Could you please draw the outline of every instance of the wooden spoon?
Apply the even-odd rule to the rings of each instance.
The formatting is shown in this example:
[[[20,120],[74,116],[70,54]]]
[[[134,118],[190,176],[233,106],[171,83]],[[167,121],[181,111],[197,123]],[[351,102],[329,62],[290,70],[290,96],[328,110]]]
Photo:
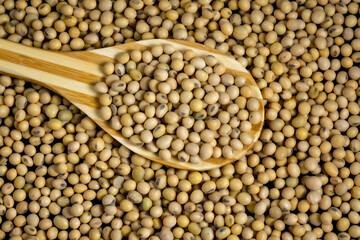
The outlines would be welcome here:
[[[248,72],[239,62],[218,51],[203,45],[179,40],[163,40],[155,39],[128,43],[111,47],[88,51],[72,52],[60,52],[48,51],[30,47],[0,39],[0,72],[7,75],[29,81],[45,87],[66,98],[86,114],[115,139],[132,151],[154,161],[171,167],[192,170],[207,170],[217,168],[237,160],[249,152],[258,138],[262,129],[264,121],[264,105],[261,93],[256,83],[253,78]],[[240,75],[245,77],[248,85],[252,88],[253,97],[258,99],[260,103],[260,111],[262,118],[261,122],[253,127],[251,131],[254,140],[251,144],[246,146],[240,151],[235,152],[234,158],[230,159],[221,158],[217,159],[212,158],[201,162],[197,164],[193,164],[189,162],[181,162],[174,157],[166,161],[160,159],[158,155],[149,151],[144,147],[140,147],[133,144],[119,133],[111,128],[107,121],[102,120],[99,114],[98,94],[94,88],[94,84],[103,80],[104,74],[102,71],[103,64],[107,62],[114,62],[115,57],[122,52],[136,49],[143,50],[155,45],[164,45],[171,44],[178,50],[193,50],[197,56],[205,56],[210,54],[214,56],[228,68],[226,72],[236,76]]]

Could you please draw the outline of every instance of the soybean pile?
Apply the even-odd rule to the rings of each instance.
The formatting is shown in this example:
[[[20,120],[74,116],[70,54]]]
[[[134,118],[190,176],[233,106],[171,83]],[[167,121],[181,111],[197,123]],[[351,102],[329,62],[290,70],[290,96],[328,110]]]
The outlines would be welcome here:
[[[143,158],[120,145],[65,99],[39,86],[6,76],[0,75],[0,239],[96,239],[176,239],[195,240],[226,239],[313,240],[358,239],[360,235],[360,151],[359,118],[360,41],[359,0],[316,0],[260,0],[200,1],[104,0],[63,1],[51,0],[0,0],[0,38],[39,48],[64,51],[92,49],[145,39],[172,38],[201,43],[225,53],[247,67],[255,79],[265,100],[265,123],[263,132],[251,152],[234,163],[215,170],[200,172],[168,168]]]

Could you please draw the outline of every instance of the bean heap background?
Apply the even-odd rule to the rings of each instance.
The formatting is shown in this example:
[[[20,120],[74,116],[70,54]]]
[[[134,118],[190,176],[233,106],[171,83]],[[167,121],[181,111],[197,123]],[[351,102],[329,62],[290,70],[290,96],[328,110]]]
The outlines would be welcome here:
[[[18,79],[1,76],[0,82],[1,154],[0,181],[0,239],[152,239],[271,239],[306,239],[356,239],[360,237],[360,167],[359,102],[360,54],[359,1],[315,0],[289,1],[285,0],[195,1],[127,1],[91,0],[75,1],[38,0],[24,1],[0,0],[0,37],[27,45],[47,49],[69,51],[104,47],[129,41],[153,38],[173,38],[199,42],[229,54],[249,69],[256,80],[266,102],[266,122],[259,140],[249,154],[233,164],[203,173],[170,169],[142,158],[116,143],[67,101],[46,90]]]

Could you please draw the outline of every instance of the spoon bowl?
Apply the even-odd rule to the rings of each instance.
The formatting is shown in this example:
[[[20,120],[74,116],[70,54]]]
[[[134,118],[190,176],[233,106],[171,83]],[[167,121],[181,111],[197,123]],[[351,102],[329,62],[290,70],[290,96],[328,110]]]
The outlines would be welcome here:
[[[209,47],[200,44],[178,40],[169,40],[155,39],[132,42],[105,48],[87,51],[71,52],[61,52],[49,51],[30,47],[0,39],[0,73],[35,83],[47,88],[64,97],[77,107],[88,116],[104,130],[120,143],[132,151],[148,159],[171,167],[183,169],[203,171],[217,168],[235,161],[249,152],[259,137],[264,123],[264,103],[260,90],[252,76],[239,62],[223,53]],[[252,97],[258,99],[260,106],[259,111],[261,115],[261,121],[257,125],[253,125],[250,133],[253,137],[253,141],[250,145],[245,145],[243,149],[235,152],[234,157],[230,159],[220,158],[211,158],[196,164],[189,162],[182,162],[173,157],[169,160],[163,160],[155,153],[149,151],[144,147],[137,146],[130,142],[128,138],[123,137],[121,133],[111,128],[108,122],[102,119],[99,113],[100,105],[98,101],[99,94],[95,91],[94,84],[103,80],[105,76],[102,70],[102,66],[107,62],[114,62],[117,55],[121,53],[137,49],[142,51],[147,49],[152,46],[169,44],[175,47],[176,50],[193,50],[197,56],[203,56],[212,55],[216,57],[218,61],[226,66],[226,72],[235,76],[244,76],[247,84],[252,90]]]

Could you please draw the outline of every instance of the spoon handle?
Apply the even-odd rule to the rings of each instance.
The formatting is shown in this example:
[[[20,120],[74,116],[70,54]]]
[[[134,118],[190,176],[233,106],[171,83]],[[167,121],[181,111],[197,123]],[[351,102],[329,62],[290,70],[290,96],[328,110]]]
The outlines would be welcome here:
[[[67,98],[74,103],[81,101],[82,93],[89,95],[97,95],[94,91],[88,91],[89,86],[101,80],[103,74],[98,64],[73,58],[63,53],[44,50],[26,46],[6,40],[0,39],[0,73],[23,79],[43,86]]]

